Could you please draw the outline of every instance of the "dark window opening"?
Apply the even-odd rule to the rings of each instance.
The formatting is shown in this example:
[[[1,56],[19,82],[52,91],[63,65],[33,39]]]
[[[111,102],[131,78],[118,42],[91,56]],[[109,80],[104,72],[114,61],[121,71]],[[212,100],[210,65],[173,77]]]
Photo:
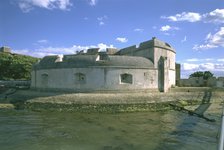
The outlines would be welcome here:
[[[150,74],[148,72],[144,72],[144,80],[149,80],[150,78]]]
[[[121,79],[121,83],[132,84],[133,82],[133,78],[131,74],[130,74],[124,73],[126,74],[122,74],[120,75]]]
[[[86,78],[85,74],[81,73],[76,73],[75,76],[75,82],[78,83],[84,84],[86,82]]]
[[[45,73],[41,75],[41,83],[43,86],[47,86],[48,84],[48,74]]]

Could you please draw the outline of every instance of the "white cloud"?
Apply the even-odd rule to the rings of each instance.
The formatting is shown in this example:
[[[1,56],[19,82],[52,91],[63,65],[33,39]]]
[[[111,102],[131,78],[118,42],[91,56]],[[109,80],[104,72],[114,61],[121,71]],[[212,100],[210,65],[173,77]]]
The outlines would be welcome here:
[[[82,46],[78,45],[74,45],[70,47],[45,47],[37,49],[32,50],[30,49],[14,50],[13,49],[13,53],[24,54],[24,55],[28,55],[41,58],[42,57],[49,55],[53,55],[68,54],[74,54],[78,51],[84,50],[85,51],[90,48],[100,48],[100,51],[105,51],[107,47],[108,48],[116,48],[112,45],[107,45],[103,43],[100,43],[96,45]]]
[[[205,58],[207,59],[202,59],[203,62],[204,60],[207,61],[213,61],[215,59],[211,58]]]
[[[213,35],[210,35],[208,40],[210,40],[208,42],[212,44],[217,46],[221,46],[224,47],[224,27],[221,27],[220,30]]]
[[[197,64],[183,63],[181,69],[186,70],[195,70],[199,68],[199,65]]]
[[[160,18],[164,19],[168,19],[170,21],[176,22],[180,21],[195,22],[202,21],[206,23],[213,23],[217,24],[224,23],[224,9],[216,9],[212,11],[207,13],[202,14],[194,12],[182,12],[182,13],[171,16],[163,16]]]
[[[18,3],[19,6],[22,11],[27,13],[27,12],[31,11],[35,7],[37,7],[49,9],[56,9],[65,10],[69,10],[69,7],[72,6],[72,2],[71,4],[70,0],[19,0]]]
[[[181,64],[181,77],[184,78],[188,78],[190,74],[196,71],[209,71],[213,73],[214,73],[215,76],[223,76],[224,72],[224,64],[220,63],[212,63],[208,62],[210,63],[198,63],[200,64],[192,63],[185,63]]]
[[[197,45],[198,44],[194,45],[193,49],[196,50],[203,50],[210,49],[218,47],[218,46],[213,45],[209,44]]]
[[[205,44],[199,45],[195,44],[197,45],[194,45],[193,49],[198,50],[202,50],[214,48],[220,47],[224,47],[224,27],[221,27],[220,30],[213,35],[210,33],[206,36],[205,40]]]
[[[42,39],[44,40],[39,40],[36,42],[44,44],[48,43],[48,40]]]
[[[100,26],[104,25],[105,24],[105,20],[109,19],[108,18],[105,14],[104,16],[100,17],[97,18],[98,21]]]
[[[107,47],[108,48],[116,48],[112,45],[107,45],[103,43],[100,43],[96,46],[101,49],[99,50],[101,51],[105,51]]]
[[[222,63],[201,63],[197,64],[191,63],[184,63],[182,64],[181,65],[181,73],[184,78],[190,77],[189,76],[190,74],[196,71],[210,71],[210,72],[214,73],[215,76],[223,76],[224,72],[224,64]]]
[[[145,29],[137,28],[133,30],[136,32],[143,32],[144,30]]]
[[[210,23],[224,23],[224,9],[215,9],[214,11],[207,13],[203,15],[204,21]]]
[[[181,40],[182,43],[187,41],[187,36],[185,36],[183,40]]]
[[[222,59],[217,59],[218,62],[224,62],[224,58]]]
[[[92,6],[95,6],[97,2],[97,0],[89,0],[89,4]]]
[[[211,63],[202,63],[204,64],[200,64],[199,67],[200,70],[215,70],[215,64]]]
[[[169,19],[167,20],[175,22],[180,21],[184,21],[195,22],[200,21],[202,17],[199,13],[189,12],[182,12],[181,14],[177,14],[174,16],[167,16],[169,17],[163,16],[160,18],[165,19]]]
[[[177,27],[172,27],[168,25],[164,25],[166,26],[162,26],[160,29],[160,31],[165,32],[173,30],[179,30],[179,28]]]
[[[212,72],[213,71],[223,71],[224,73],[224,64],[216,63],[201,63],[197,64],[191,63],[183,63],[181,69],[185,71],[199,71],[197,70],[201,71],[205,71],[207,70]]]
[[[209,35],[208,33],[205,39],[206,41],[210,39],[211,39],[212,35],[210,32]]]
[[[160,31],[168,31],[172,28],[168,25],[164,26],[163,25],[160,29]]]
[[[100,21],[99,24],[101,26],[105,24],[103,21]]]
[[[118,41],[122,43],[124,43],[128,42],[128,39],[123,37],[119,37],[115,39],[117,40],[115,41]]]
[[[190,59],[186,59],[187,62],[197,62],[202,61],[200,62],[207,61],[213,61],[215,59],[210,58],[200,59],[196,58],[192,58]]]
[[[201,60],[196,58],[190,58],[192,59],[188,59],[185,61],[192,62],[196,62]]]

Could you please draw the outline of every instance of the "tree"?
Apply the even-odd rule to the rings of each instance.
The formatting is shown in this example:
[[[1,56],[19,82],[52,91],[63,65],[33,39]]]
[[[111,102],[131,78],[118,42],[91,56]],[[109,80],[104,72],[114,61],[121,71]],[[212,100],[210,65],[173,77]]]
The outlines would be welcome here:
[[[196,77],[203,77],[204,80],[206,80],[211,77],[213,77],[213,75],[210,71],[206,71],[202,72],[203,71],[199,71],[192,73],[189,77],[189,78]]]
[[[210,71],[205,71],[203,77],[203,79],[207,80],[209,78],[213,77],[214,73],[213,75]]]
[[[16,54],[4,53],[0,53],[0,80],[18,79],[21,79],[30,80],[31,76],[30,74],[31,72],[32,65],[38,61],[40,59],[29,56],[20,55]]]

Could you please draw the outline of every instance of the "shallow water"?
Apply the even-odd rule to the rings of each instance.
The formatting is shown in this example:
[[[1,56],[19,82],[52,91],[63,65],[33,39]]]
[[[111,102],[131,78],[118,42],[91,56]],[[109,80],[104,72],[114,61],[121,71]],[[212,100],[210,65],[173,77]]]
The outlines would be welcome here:
[[[217,135],[220,125],[220,114],[214,114],[209,117],[216,119],[216,122],[208,122],[202,119],[179,112],[172,111],[166,112],[150,112],[128,113],[106,114],[92,113],[94,114],[87,114],[63,112],[37,112],[9,110],[0,110],[0,149],[3,150],[71,150],[176,150],[215,150],[217,146]]]

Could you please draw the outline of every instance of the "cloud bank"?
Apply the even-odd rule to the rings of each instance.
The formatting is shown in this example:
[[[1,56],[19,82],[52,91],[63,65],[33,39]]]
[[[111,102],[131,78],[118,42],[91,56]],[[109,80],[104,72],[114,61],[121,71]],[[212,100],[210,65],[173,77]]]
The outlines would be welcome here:
[[[204,44],[199,45],[195,44],[197,45],[194,45],[193,49],[196,50],[204,50],[214,48],[220,47],[224,47],[224,27],[221,27],[216,33],[212,34],[210,33],[206,35],[208,36],[206,36]]]
[[[179,22],[183,21],[190,22],[197,22],[202,21],[206,23],[216,23],[214,24],[220,23],[224,23],[224,9],[216,9],[212,11],[211,12],[202,14],[195,12],[183,12],[175,15],[167,16],[163,16],[160,18],[165,19],[166,19],[173,22]]]
[[[33,7],[38,7],[48,9],[50,10],[55,9],[65,10],[69,10],[69,7],[72,6],[72,2],[71,4],[70,0],[19,0],[18,3],[19,6],[22,11],[26,13],[27,12],[28,12],[35,8]]]
[[[53,55],[70,54],[75,54],[80,51],[83,50],[85,51],[90,48],[100,48],[100,51],[105,51],[107,47],[108,48],[116,48],[112,45],[107,45],[103,43],[100,43],[96,45],[83,46],[79,45],[74,45],[70,47],[50,47],[52,46],[31,50],[32,49],[27,49],[13,50],[13,53],[23,54],[24,55],[28,55],[41,58],[48,55]]]
[[[188,78],[191,73],[198,71],[209,71],[213,73],[216,77],[221,76],[223,76],[224,72],[224,66],[223,61],[224,63],[224,58],[215,59],[211,58],[192,58],[184,60],[184,63],[181,64],[181,73],[183,78]]]

